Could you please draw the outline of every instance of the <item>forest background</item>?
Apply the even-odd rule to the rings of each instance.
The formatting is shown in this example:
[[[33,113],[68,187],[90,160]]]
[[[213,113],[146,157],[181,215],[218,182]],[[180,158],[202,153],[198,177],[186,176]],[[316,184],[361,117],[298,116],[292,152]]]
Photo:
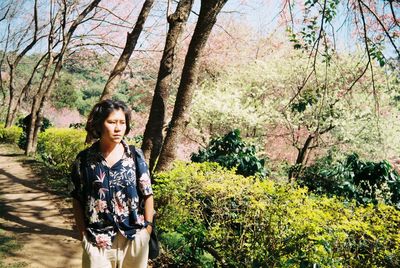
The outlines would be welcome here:
[[[223,0],[197,1],[61,1],[2,1],[0,6],[1,52],[1,103],[0,118],[4,123],[1,139],[19,143],[28,155],[37,154],[65,174],[73,156],[83,147],[84,135],[81,128],[92,106],[101,99],[112,97],[125,101],[133,109],[133,130],[129,135],[130,142],[142,147],[153,171],[159,192],[160,227],[165,248],[161,262],[209,265],[242,265],[249,266],[307,264],[356,266],[367,261],[379,265],[398,265],[400,257],[396,251],[400,246],[400,236],[391,228],[399,222],[400,180],[395,170],[399,153],[399,104],[400,100],[399,67],[399,3],[395,1],[229,1]],[[340,213],[331,210],[335,206],[352,211],[339,236],[328,221],[315,229],[302,226],[292,230],[289,215],[308,218],[296,210],[306,205],[304,195],[321,194],[320,200],[308,205],[321,210],[304,213],[334,213],[326,218],[335,219]],[[385,205],[392,218],[377,239],[375,230],[366,238],[354,230],[346,230],[357,213],[372,213],[375,221],[377,205]],[[232,192],[224,193],[218,184],[227,186],[233,180],[237,181],[237,194],[245,192],[254,198],[253,203]],[[213,164],[186,166],[175,159],[198,162],[215,162],[237,171],[221,170]],[[245,210],[259,224],[247,225],[248,218],[241,218]],[[274,203],[274,195],[294,205],[283,208],[281,202]],[[187,201],[194,206],[189,212],[178,208]],[[278,222],[266,215],[285,215]],[[388,239],[392,242],[391,247],[378,244]],[[263,225],[263,238],[254,235]],[[360,249],[356,246],[361,238],[367,241]],[[374,212],[358,212],[365,205]],[[180,195],[191,188],[191,198]],[[347,256],[352,247],[357,247],[355,255]],[[39,134],[48,124],[47,118],[53,127]],[[285,227],[285,236],[274,224]],[[254,241],[269,244],[256,247]],[[231,247],[239,243],[239,253]],[[222,196],[226,202],[214,203]],[[175,189],[176,184],[190,188]],[[173,215],[180,215],[180,220],[173,219]],[[28,122],[22,119],[30,114]],[[213,182],[216,173],[220,179]]]

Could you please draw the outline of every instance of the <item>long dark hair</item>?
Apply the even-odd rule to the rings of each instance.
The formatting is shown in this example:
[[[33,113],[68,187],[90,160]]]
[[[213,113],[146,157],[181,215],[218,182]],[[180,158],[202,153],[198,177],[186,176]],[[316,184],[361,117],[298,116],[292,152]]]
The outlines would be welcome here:
[[[92,109],[89,115],[85,129],[87,133],[86,143],[89,143],[96,139],[100,139],[101,135],[103,124],[107,117],[115,110],[121,110],[125,113],[126,128],[125,135],[129,133],[130,129],[131,111],[123,101],[107,99],[97,103]]]

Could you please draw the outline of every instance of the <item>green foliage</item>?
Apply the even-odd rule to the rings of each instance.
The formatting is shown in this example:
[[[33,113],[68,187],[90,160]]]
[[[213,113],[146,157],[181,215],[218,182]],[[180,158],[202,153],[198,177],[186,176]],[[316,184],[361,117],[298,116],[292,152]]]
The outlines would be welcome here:
[[[52,94],[51,100],[53,105],[58,109],[65,108],[74,108],[76,107],[79,96],[77,92],[78,86],[76,85],[78,82],[73,76],[72,74],[66,73],[62,73],[55,89]]]
[[[27,143],[27,139],[29,127],[31,120],[31,115],[28,115],[28,116],[18,119],[16,125],[22,128],[22,133],[19,138],[18,142],[18,146],[22,149],[25,150]],[[40,132],[42,132],[52,126],[52,124],[48,118],[44,117],[41,123]]]
[[[294,153],[303,148],[306,138],[310,135],[315,137],[311,145],[313,153],[317,154],[334,145],[340,146],[341,153],[356,152],[373,160],[393,157],[400,154],[400,135],[400,125],[397,99],[400,91],[396,71],[388,70],[374,66],[375,91],[372,91],[371,76],[369,72],[355,84],[351,85],[362,70],[358,63],[362,59],[362,55],[356,54],[349,55],[337,54],[332,58],[329,66],[318,56],[316,60],[315,72],[304,86],[304,80],[310,72],[308,56],[300,51],[282,50],[267,56],[269,60],[261,59],[248,64],[244,67],[236,66],[221,73],[218,77],[203,82],[200,89],[195,92],[191,120],[195,135],[206,143],[209,137],[223,135],[232,129],[239,128],[245,137],[250,137],[259,147],[272,148],[268,153],[271,159],[276,159],[274,152],[279,152],[280,160],[285,153],[285,159],[297,159]],[[380,114],[374,109],[379,102]]]
[[[398,234],[398,227],[400,223],[400,212],[389,206],[383,204],[364,206],[357,206],[354,202],[342,203],[339,199],[309,195],[305,189],[290,185],[276,184],[269,180],[249,179],[224,169],[215,163],[188,163],[178,162],[171,171],[156,174],[155,194],[158,216],[158,225],[163,251],[159,260],[162,264],[177,267],[310,267],[315,264],[319,267],[398,267],[400,263],[400,238]]]
[[[81,115],[87,115],[90,111],[94,104],[98,102],[102,93],[112,66],[109,62],[113,60],[108,56],[99,54],[90,50],[77,51],[66,60],[65,67],[61,75],[59,85],[53,94],[52,101],[56,108],[69,107],[76,107]],[[141,102],[145,94],[137,90],[133,90],[132,85],[137,83],[138,77],[135,77],[134,83],[129,78],[121,80],[118,84],[113,98],[125,101],[135,111],[142,111],[145,107]]]
[[[69,126],[69,128],[78,129],[84,129],[86,124],[87,123],[71,123]]]
[[[379,63],[380,67],[383,67],[386,63],[386,59],[383,54],[384,47],[383,43],[383,39],[379,41],[381,42],[373,42],[370,40],[368,40],[369,46],[369,52],[370,56],[374,59]]]
[[[259,159],[256,155],[256,150],[255,146],[246,144],[242,139],[240,135],[240,131],[237,129],[228,133],[223,137],[219,137],[212,139],[207,147],[199,150],[198,154],[192,154],[191,159],[194,162],[215,162],[230,169],[235,167],[237,173],[246,176],[259,175],[264,177],[268,174],[264,167],[265,163],[265,159]]]
[[[124,101],[124,102],[132,105],[131,107],[133,111],[137,112],[141,112],[145,109],[144,105],[140,103],[141,98],[142,98],[146,95],[142,93],[138,93],[138,91],[131,88],[129,84],[126,80],[124,80],[120,82],[118,86],[117,91],[113,96],[112,98],[116,100],[120,100]]]
[[[6,143],[17,144],[21,136],[23,131],[21,127],[16,126],[12,126],[8,128],[0,127],[0,143]]]
[[[51,128],[39,134],[38,145],[38,153],[45,163],[51,166],[58,171],[63,175],[68,175],[70,171],[69,167],[74,160],[76,156],[79,152],[85,148],[84,140],[85,142],[86,133],[84,130],[70,129],[63,129]]]
[[[321,97],[313,94],[313,92],[307,91],[303,91],[299,98],[291,104],[291,111],[294,112],[301,113],[305,111],[306,111],[307,106],[310,106],[316,104],[318,101],[318,97]]]
[[[380,202],[390,205],[393,205],[400,209],[400,177],[390,164],[385,160],[379,162],[365,161],[360,159],[358,155],[354,153],[347,156],[345,160],[337,163],[332,163],[330,155],[321,159],[311,166],[306,168],[303,175],[299,179],[299,183],[306,186],[312,191],[321,194],[343,196],[347,199],[355,199],[358,203],[363,204],[372,203],[376,205]]]

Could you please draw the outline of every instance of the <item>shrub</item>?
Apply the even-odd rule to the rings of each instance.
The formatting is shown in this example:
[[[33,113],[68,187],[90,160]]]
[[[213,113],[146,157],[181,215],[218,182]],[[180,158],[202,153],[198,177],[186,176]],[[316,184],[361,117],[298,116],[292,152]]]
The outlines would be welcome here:
[[[6,143],[17,144],[20,137],[22,133],[22,129],[20,127],[14,126],[12,126],[8,128],[0,127],[0,143]]]
[[[336,198],[331,198],[309,195],[306,189],[286,184],[277,184],[269,180],[262,180],[252,177],[247,178],[225,169],[214,163],[189,163],[177,162],[171,171],[156,174],[154,187],[158,214],[158,226],[163,250],[156,266],[195,267],[310,267],[315,264],[319,267],[400,267],[400,237],[398,231],[400,220],[400,212],[389,206],[382,204],[375,206],[357,206],[355,202],[345,204]]]
[[[38,152],[41,158],[48,164],[54,167],[58,171],[65,175],[69,174],[70,170],[69,167],[74,160],[77,154],[85,147],[84,143],[86,135],[86,132],[82,130],[72,129],[65,129],[51,128],[41,133],[40,132],[38,142]]]
[[[31,121],[31,116],[30,114],[23,118],[20,118],[17,122],[17,126],[18,126],[22,128],[22,133],[19,138],[18,142],[18,146],[22,149],[25,150],[27,145],[27,140],[29,125]],[[43,118],[41,127],[40,128],[40,132],[42,132],[52,126],[52,125],[49,119],[45,118]]]
[[[208,146],[204,149],[199,150],[198,154],[192,154],[191,159],[194,162],[215,162],[230,169],[236,167],[237,169],[237,173],[245,176],[249,176],[257,174],[264,177],[268,174],[264,167],[265,159],[259,159],[256,155],[256,149],[254,145],[249,145],[242,141],[239,130],[237,129],[230,132],[223,137],[218,137],[211,140]]]
[[[312,191],[318,194],[322,194],[342,196],[348,199],[355,199],[358,203],[363,204],[371,203],[376,204],[380,202],[387,204],[394,205],[400,210],[400,177],[390,164],[385,160],[378,162],[367,161],[361,160],[356,153],[347,156],[345,160],[333,164],[329,156],[321,159],[311,166],[305,169],[304,173],[299,179],[299,184],[306,186]]]

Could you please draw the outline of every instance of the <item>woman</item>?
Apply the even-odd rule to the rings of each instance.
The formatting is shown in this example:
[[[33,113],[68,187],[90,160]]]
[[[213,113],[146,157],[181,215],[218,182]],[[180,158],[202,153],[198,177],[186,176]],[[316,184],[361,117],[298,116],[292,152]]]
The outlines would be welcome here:
[[[90,114],[85,128],[89,137],[97,140],[92,146],[79,153],[74,163],[71,175],[73,188],[72,192],[74,213],[77,227],[83,244],[82,266],[95,268],[104,267],[147,267],[150,234],[152,230],[152,224],[154,209],[151,182],[148,169],[141,151],[127,145],[123,138],[130,130],[130,111],[122,101],[104,100],[95,105]]]

